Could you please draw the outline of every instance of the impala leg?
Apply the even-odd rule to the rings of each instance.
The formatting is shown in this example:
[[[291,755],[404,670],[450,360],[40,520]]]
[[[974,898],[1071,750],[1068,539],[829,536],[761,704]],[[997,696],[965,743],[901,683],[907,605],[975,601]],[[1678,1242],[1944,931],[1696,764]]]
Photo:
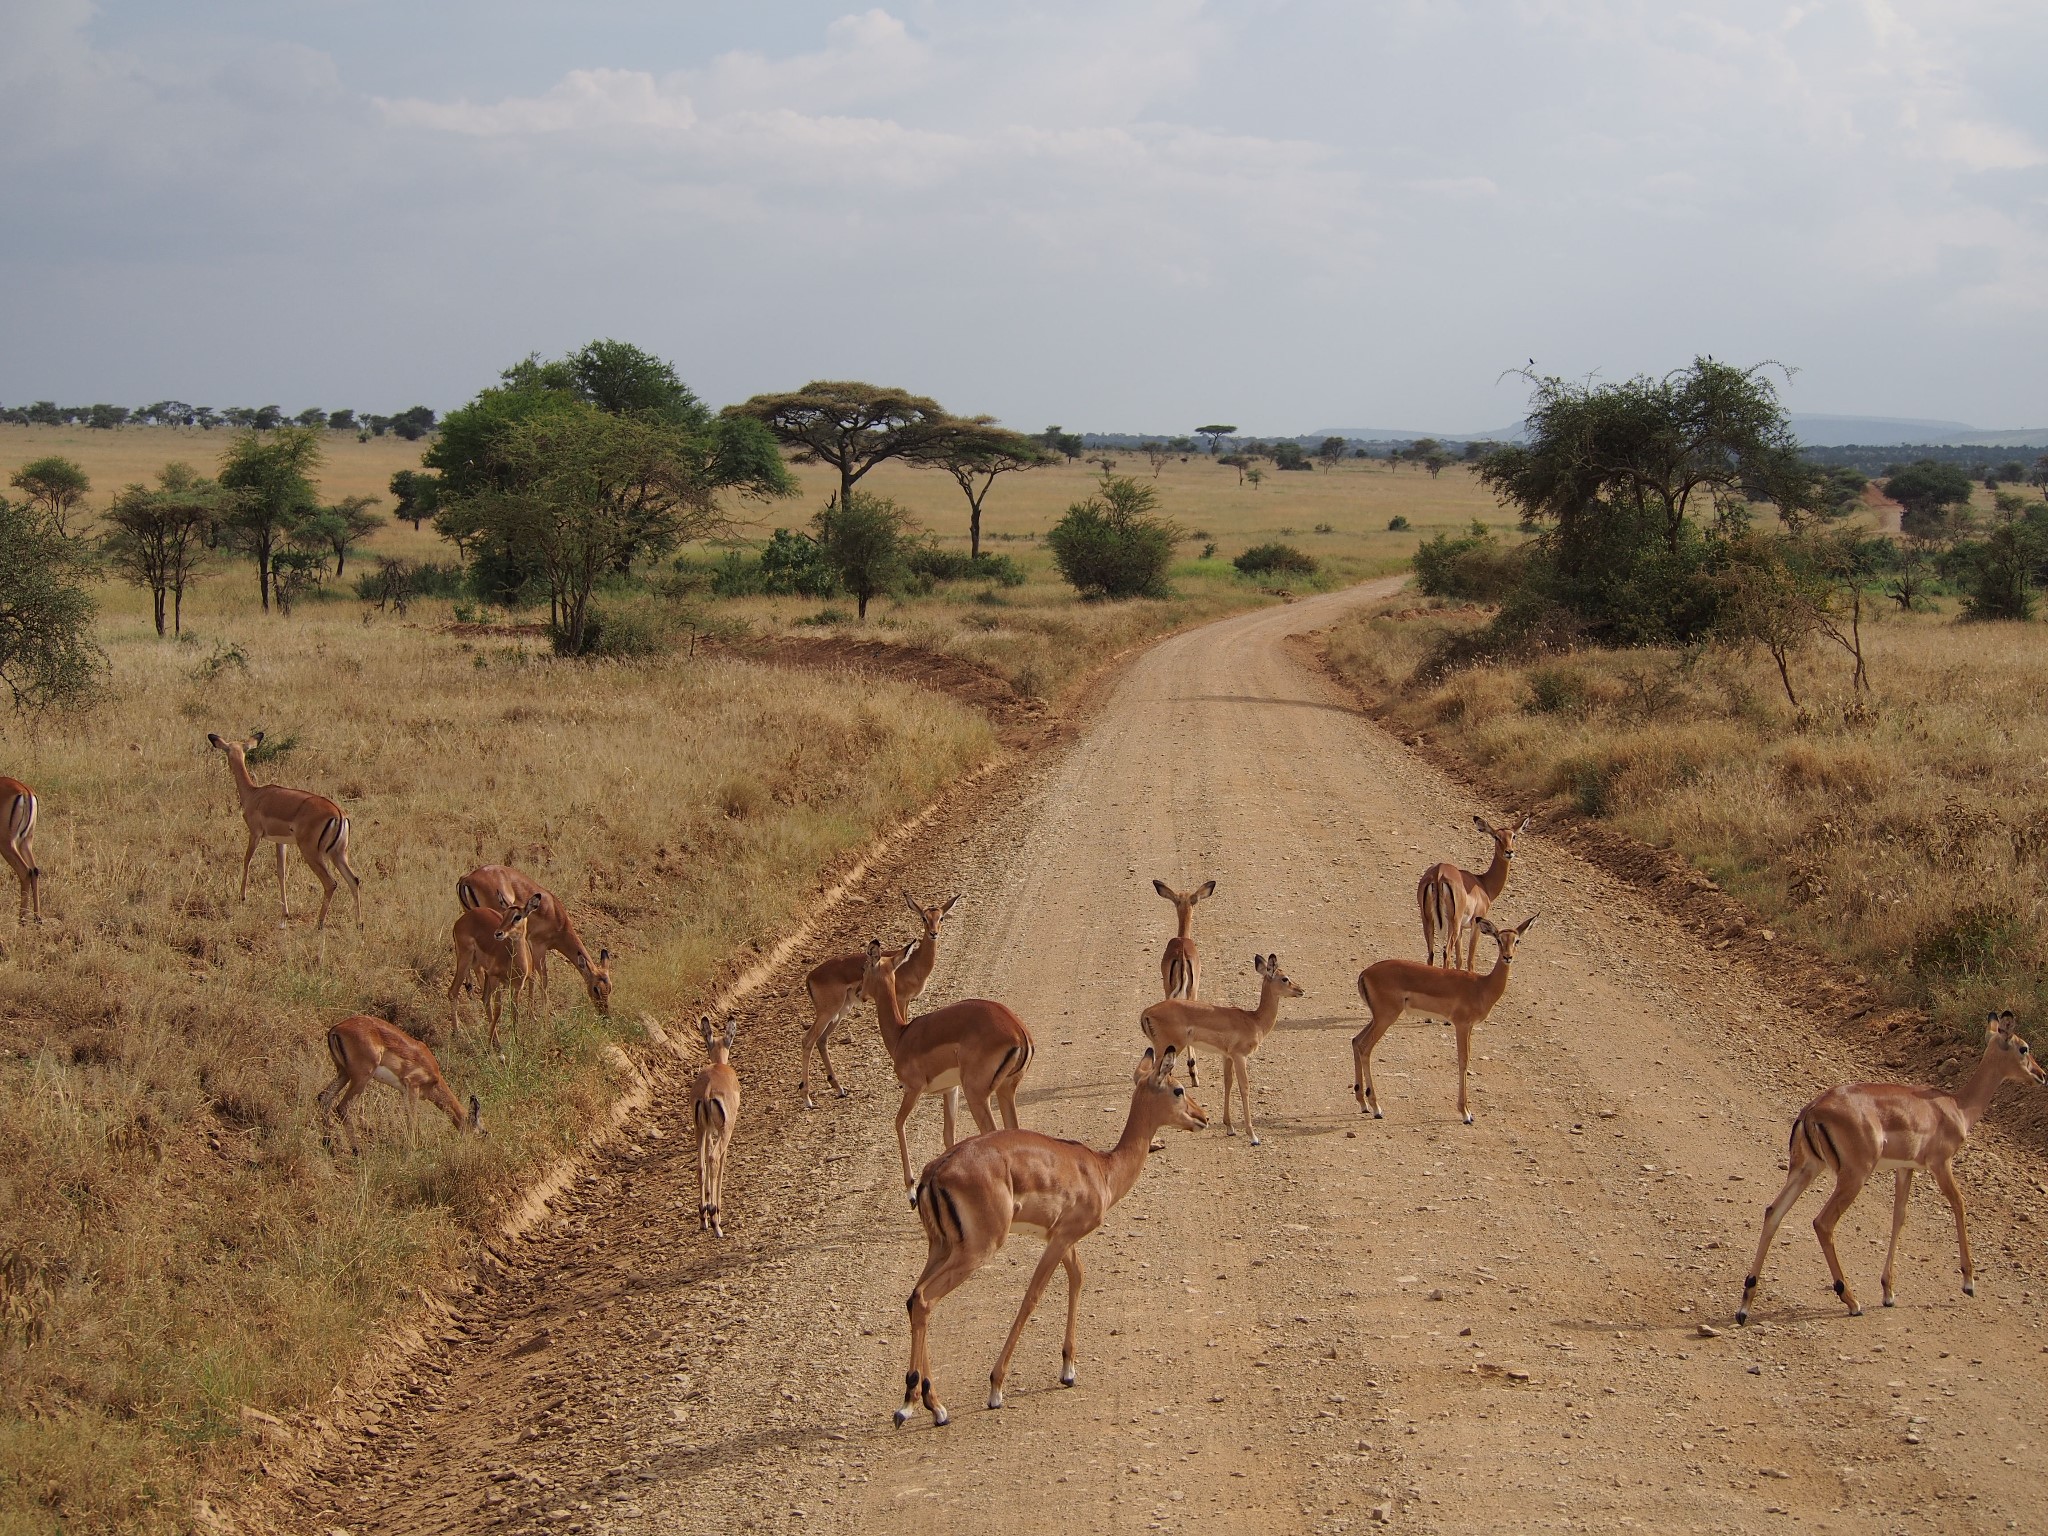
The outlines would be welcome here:
[[[980,1092],[966,1093],[965,1103],[977,1127],[977,1134],[986,1134],[996,1129],[996,1117],[991,1101],[995,1085]]]
[[[1020,1125],[1016,1103],[1016,1095],[1023,1073],[1021,1067],[997,1081],[994,1087],[995,1099],[1005,1128],[1017,1129]]]
[[[1914,1171],[1911,1167],[1895,1170],[1895,1187],[1891,1234],[1881,1278],[1882,1305],[1890,1308],[1893,1304],[1894,1263],[1901,1233],[1907,1220],[1910,1193]]]
[[[1858,1173],[1846,1165],[1838,1169],[1836,1186],[1814,1220],[1813,1227],[1830,1271],[1835,1292],[1844,1302],[1851,1316],[1862,1316],[1862,1310],[1846,1280],[1834,1242],[1834,1231],[1839,1220],[1861,1192],[1867,1175]]]
[[[896,1129],[902,1166],[904,1187],[908,1190],[914,1187],[908,1159],[906,1124],[922,1093],[921,1087],[906,1087],[896,1119]]]
[[[965,1247],[945,1247],[933,1242],[924,1271],[909,1296],[907,1304],[911,1330],[911,1352],[903,1404],[893,1417],[899,1427],[910,1419],[921,1392],[923,1407],[932,1414],[935,1428],[948,1424],[950,1415],[937,1396],[930,1374],[928,1329],[931,1313],[937,1302],[961,1284],[979,1267],[981,1257]]]
[[[1964,1295],[1974,1295],[1974,1267],[1968,1240],[1965,1202],[1950,1163],[1943,1162],[1935,1165],[1933,1173],[1939,1188],[1947,1199],[1955,1218],[1963,1282]]]
[[[1378,1104],[1371,1076],[1370,1059],[1373,1050],[1398,1018],[1398,1013],[1383,1019],[1376,1013],[1371,1022],[1354,1036],[1352,1043],[1354,1059],[1354,1093],[1363,1110],[1375,1118],[1383,1118],[1383,1113]]]
[[[316,928],[323,928],[331,898],[339,883],[328,868],[326,860],[314,844],[300,844],[300,850],[303,858],[322,886],[322,898],[316,921]],[[279,847],[280,865],[284,863],[284,849],[281,843]]]
[[[1473,1117],[1468,1105],[1468,1074],[1470,1047],[1473,1026],[1469,1024],[1460,1024],[1455,1029],[1458,1064],[1458,1110],[1466,1126],[1473,1124]]]
[[[289,913],[287,894],[287,857],[284,843],[280,841],[275,844],[278,885],[282,917],[288,921]]]
[[[1236,1077],[1242,1104],[1244,1122],[1251,1146],[1257,1146],[1261,1144],[1253,1122],[1249,1084],[1248,1058],[1239,1057],[1235,1062]],[[1228,1097],[1228,1089],[1226,1085],[1226,1104]]]
[[[38,882],[39,873],[34,866],[32,857],[24,843],[10,842],[0,849],[0,854],[14,871],[19,887],[19,904],[18,921],[23,924],[28,923],[33,903],[36,919],[40,921]]]
[[[360,1149],[353,1124],[349,1118],[348,1111],[353,1101],[368,1084],[369,1078],[359,1080],[349,1080],[333,1107],[333,1117],[341,1124],[352,1154],[359,1154]]]
[[[459,1030],[459,995],[467,980],[469,972],[468,956],[463,946],[457,945],[456,949],[454,974],[447,992],[451,1006],[451,1033]]]
[[[814,1050],[824,1059],[828,1080],[833,1080],[828,1054],[823,1048],[824,1038],[836,1022],[838,1015],[836,1011],[827,1011],[813,999],[815,1015],[813,1023],[805,1032],[801,1046],[799,1090],[803,1094],[806,1109],[815,1110],[817,1106],[808,1086],[812,1055]]]
[[[1055,1236],[1050,1239],[1029,1281],[1023,1301],[990,1376],[990,1393],[987,1406],[992,1410],[1001,1409],[1004,1400],[1002,1390],[1012,1357],[1026,1325],[1037,1305],[1055,1269],[1061,1267],[1072,1244]]]
[[[488,974],[484,978],[482,1003],[487,1016],[489,1043],[502,1061],[506,1054],[499,1040],[499,1026],[503,1003],[501,992],[495,977]]]
[[[956,1118],[962,1095],[959,1088],[945,1090],[942,1098],[944,1146],[949,1150],[956,1140]],[[981,1118],[977,1116],[977,1124]]]
[[[699,1105],[696,1111],[700,1197],[699,1210],[700,1232],[710,1228],[711,1197],[711,1140],[708,1123],[708,1113],[705,1106]]]
[[[1063,1259],[1068,1281],[1068,1304],[1066,1328],[1063,1345],[1060,1385],[1067,1387],[1076,1386],[1076,1340],[1078,1305],[1084,1272],[1078,1256],[1078,1243],[1068,1248]]]
[[[1232,1121],[1233,1104],[1232,1099],[1236,1068],[1234,1058],[1226,1052],[1223,1057],[1223,1125],[1227,1136],[1235,1137],[1236,1131]]]
[[[360,880],[348,859],[345,839],[332,850],[334,863],[351,888],[355,915],[359,930],[363,927],[360,897]],[[330,887],[329,896],[333,893]]]
[[[729,1163],[729,1153],[733,1130],[732,1124],[721,1112],[722,1126],[717,1142],[713,1172],[714,1234],[723,1238],[722,1220],[724,1180]]]
[[[1819,1161],[1810,1156],[1795,1163],[1779,1192],[1766,1207],[1760,1239],[1751,1265],[1744,1281],[1742,1300],[1736,1314],[1737,1325],[1747,1324],[1750,1303],[1775,1236],[1782,1221],[1824,1167]]]
[[[323,1142],[331,1146],[331,1124],[335,1099],[348,1085],[349,1079],[346,1072],[341,1072],[326,1086],[316,1094],[316,1102],[322,1122]]]
[[[408,1145],[409,1150],[417,1150],[418,1142],[418,1118],[419,1096],[417,1088],[408,1086],[405,1093],[407,1123]]]
[[[261,839],[253,830],[249,836],[243,862],[239,900],[246,901],[250,867],[254,855],[261,843]]]

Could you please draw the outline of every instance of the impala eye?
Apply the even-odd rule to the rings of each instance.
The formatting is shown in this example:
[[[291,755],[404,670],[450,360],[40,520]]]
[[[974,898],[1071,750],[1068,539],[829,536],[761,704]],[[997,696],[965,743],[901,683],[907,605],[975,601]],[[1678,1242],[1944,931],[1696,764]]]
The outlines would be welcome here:
[[[1176,1086],[1173,1091],[1175,1098],[1183,1097],[1185,1091],[1182,1087]]]

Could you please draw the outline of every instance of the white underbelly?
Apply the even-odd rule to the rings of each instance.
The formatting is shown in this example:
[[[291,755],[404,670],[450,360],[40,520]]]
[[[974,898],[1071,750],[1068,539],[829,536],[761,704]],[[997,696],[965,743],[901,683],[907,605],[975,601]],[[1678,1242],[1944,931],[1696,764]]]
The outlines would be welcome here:
[[[1897,1171],[1917,1168],[1921,1166],[1914,1160],[1909,1158],[1880,1158],[1875,1165],[1875,1171]]]
[[[1048,1230],[1042,1225],[1019,1218],[1012,1221],[1010,1228],[1011,1233],[1021,1232],[1042,1239],[1048,1238]]]
[[[377,1081],[396,1088],[403,1088],[405,1085],[402,1079],[389,1068],[381,1065],[374,1069],[372,1076]]]
[[[960,1070],[956,1067],[928,1080],[925,1089],[927,1093],[939,1092],[957,1088],[961,1085]]]

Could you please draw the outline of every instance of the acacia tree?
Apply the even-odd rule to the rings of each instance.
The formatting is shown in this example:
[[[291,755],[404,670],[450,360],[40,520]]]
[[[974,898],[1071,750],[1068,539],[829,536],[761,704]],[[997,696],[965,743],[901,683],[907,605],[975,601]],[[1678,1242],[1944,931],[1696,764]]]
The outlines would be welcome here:
[[[613,415],[585,401],[572,402],[515,423],[497,436],[491,449],[494,472],[480,491],[444,501],[444,514],[473,519],[481,533],[529,564],[548,588],[555,644],[564,654],[581,655],[589,648],[588,607],[596,582],[636,556],[665,554],[683,540],[702,537],[725,525],[717,498],[725,490],[764,496],[784,493],[788,481],[771,447],[766,461],[727,457],[727,434],[638,417]]]
[[[256,560],[263,611],[269,612],[273,595],[272,568],[276,554],[294,530],[312,514],[316,500],[311,476],[322,460],[320,434],[314,429],[291,426],[277,428],[268,436],[252,430],[236,438],[224,456],[217,483],[227,495],[222,523],[232,541]]]
[[[387,522],[387,518],[371,510],[377,498],[365,495],[352,495],[333,505],[318,508],[299,531],[306,543],[325,552],[332,552],[336,580],[343,576],[347,554]]]
[[[0,685],[6,688],[16,712],[83,703],[89,699],[107,663],[91,636],[95,605],[86,585],[85,557],[77,542],[66,537],[42,508],[0,497]]]
[[[400,470],[391,477],[389,488],[395,502],[394,515],[398,520],[410,521],[417,532],[422,521],[431,518],[437,509],[440,477],[429,471]]]
[[[156,633],[166,635],[167,607],[171,634],[182,634],[182,596],[207,554],[205,536],[219,510],[219,488],[199,476],[189,465],[173,462],[160,471],[157,489],[133,483],[116,496],[108,514],[109,531],[102,542],[102,553],[119,576],[151,592]]]
[[[1344,458],[1346,450],[1346,440],[1340,436],[1327,436],[1318,447],[1316,456],[1326,471],[1334,468]]]
[[[979,417],[963,422],[941,447],[930,454],[927,461],[948,472],[962,491],[970,507],[970,559],[978,559],[983,509],[987,494],[1000,475],[1053,463],[1056,456],[1037,440],[995,425],[992,418]]]
[[[1222,438],[1234,435],[1238,430],[1235,425],[1217,423],[1194,428],[1194,435],[1208,439],[1208,454],[1213,457],[1217,455],[1219,442]]]
[[[802,463],[824,463],[839,472],[838,503],[846,506],[858,481],[879,464],[894,459],[934,465],[964,430],[977,424],[952,417],[932,399],[857,381],[813,381],[797,391],[758,395],[724,412],[758,421]]]
[[[43,513],[59,536],[70,537],[69,517],[90,491],[90,479],[80,465],[62,456],[50,455],[23,465],[11,478],[11,485],[24,493],[30,505]]]

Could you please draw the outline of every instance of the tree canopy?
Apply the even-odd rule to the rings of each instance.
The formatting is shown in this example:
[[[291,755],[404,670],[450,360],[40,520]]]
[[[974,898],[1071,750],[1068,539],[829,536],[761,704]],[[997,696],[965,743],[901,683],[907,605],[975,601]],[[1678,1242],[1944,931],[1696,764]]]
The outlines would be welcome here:
[[[70,536],[69,518],[90,490],[90,479],[80,465],[62,456],[50,455],[23,465],[11,478],[11,485],[24,493],[31,505],[43,513],[59,536]]]
[[[816,544],[840,581],[855,598],[859,617],[864,621],[871,598],[889,589],[903,575],[913,519],[892,500],[857,492],[844,502],[833,500],[814,519]]]
[[[1968,507],[1974,489],[1971,477],[1959,467],[1924,458],[1897,471],[1886,480],[1885,493],[1902,506],[1901,531],[1915,537],[1937,538],[1960,529],[1962,523],[1951,515],[1958,509]]]
[[[77,542],[65,536],[42,508],[0,497],[0,681],[16,711],[84,703],[92,695],[107,663],[90,635],[95,606],[86,586],[86,555]]]
[[[988,493],[1000,475],[1054,463],[1057,456],[1038,440],[996,425],[992,417],[975,417],[966,421],[929,455],[927,461],[951,474],[970,506],[970,559],[979,557],[983,508]]]
[[[160,638],[166,634],[167,607],[171,634],[182,634],[182,595],[206,556],[205,536],[220,509],[220,489],[184,463],[173,462],[160,470],[157,488],[132,483],[116,496],[107,516],[108,531],[102,542],[102,553],[115,573],[152,594],[154,626]]]
[[[311,477],[323,459],[318,430],[285,425],[266,435],[253,429],[234,439],[224,455],[217,483],[226,494],[222,522],[232,541],[256,560],[263,611],[269,612],[274,594],[273,565],[279,550],[297,526],[311,515],[317,500]]]
[[[950,416],[936,401],[901,390],[854,381],[813,381],[797,391],[758,395],[725,410],[724,417],[759,422],[802,463],[823,463],[839,471],[839,502],[845,505],[859,480],[880,463],[895,459],[932,465],[973,423]]]

